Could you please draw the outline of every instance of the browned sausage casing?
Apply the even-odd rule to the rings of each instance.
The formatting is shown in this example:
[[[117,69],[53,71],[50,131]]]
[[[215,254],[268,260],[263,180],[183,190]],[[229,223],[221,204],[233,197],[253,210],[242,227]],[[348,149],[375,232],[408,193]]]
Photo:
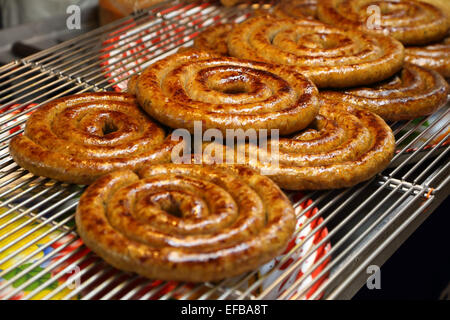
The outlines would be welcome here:
[[[425,46],[409,47],[405,47],[405,61],[425,67],[436,71],[446,78],[450,78],[450,35],[448,35],[443,41]]]
[[[119,169],[126,169],[135,170],[146,164],[153,163],[170,162],[172,149],[178,142],[172,141],[170,137],[166,137],[164,130],[141,111],[132,95],[117,93],[85,93],[55,100],[43,106],[31,115],[27,121],[24,134],[13,138],[9,147],[11,156],[22,167],[34,174],[43,176],[66,182],[81,184],[88,184],[96,180],[100,175]]]
[[[273,10],[273,14],[281,18],[313,18],[317,17],[317,0],[282,0],[275,6]]]
[[[123,270],[135,272],[146,277],[164,280],[199,282],[218,280],[252,270],[272,259],[283,251],[291,237],[295,226],[295,215],[291,203],[274,182],[248,168],[239,166],[226,169],[208,166],[167,164],[150,166],[142,170],[138,175],[130,171],[116,171],[101,178],[91,185],[81,197],[76,214],[76,221],[79,233],[86,245],[112,265]]]
[[[194,40],[194,45],[192,46],[196,49],[210,51],[224,56],[228,56],[228,49],[226,40],[228,35],[235,25],[232,23],[227,23],[225,24],[221,24],[209,27],[198,35]]]
[[[446,34],[449,27],[446,16],[440,9],[430,4],[419,1],[411,0],[397,0],[393,1],[373,0],[321,0],[318,4],[318,16],[321,21],[339,27],[353,30],[358,29],[368,32],[392,36],[406,45],[416,45],[425,44],[437,41],[443,38]]]
[[[386,168],[393,156],[395,148],[395,139],[391,129],[380,116],[351,104],[322,99],[320,113],[309,127],[289,137],[281,137],[277,144],[275,140],[269,140],[266,147],[248,143],[237,145],[232,149],[215,143],[209,144],[205,143],[202,160],[206,163],[215,163],[219,162],[245,164],[265,174],[273,180],[282,188],[292,190],[308,190],[329,189],[349,187],[369,179]],[[274,161],[278,157],[278,163]]]
[[[257,131],[261,129],[279,129],[281,134],[289,134],[307,126],[317,114],[319,106],[317,88],[308,78],[286,67],[252,61],[220,56],[206,51],[191,50],[172,55],[151,65],[129,83],[129,91],[135,94],[141,106],[154,118],[164,124],[173,128],[184,128],[194,132],[195,121],[201,122],[203,130],[212,128],[221,130],[225,135],[227,129],[252,129]]]
[[[384,80],[399,71],[403,65],[404,55],[404,49],[401,43],[390,37],[351,30],[347,31],[329,26],[312,20],[290,19],[278,19],[271,16],[258,16],[245,21],[234,27],[228,38],[228,48],[231,56],[273,63],[291,67],[294,70],[307,76],[319,87],[348,87],[369,84]]]
[[[449,87],[446,81],[440,74],[435,71],[427,69],[411,64],[405,64],[400,74],[384,82],[377,84],[372,87],[351,89],[342,91],[327,91],[320,93],[329,99],[336,101],[343,101],[363,107],[381,116],[383,119],[392,121],[413,119],[430,114],[446,104]]]

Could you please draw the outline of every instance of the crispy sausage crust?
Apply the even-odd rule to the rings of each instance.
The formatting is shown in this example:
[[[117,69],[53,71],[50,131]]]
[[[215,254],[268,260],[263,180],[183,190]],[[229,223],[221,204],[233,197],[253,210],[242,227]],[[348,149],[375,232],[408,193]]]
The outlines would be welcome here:
[[[167,280],[198,282],[218,280],[252,270],[274,258],[284,250],[293,233],[295,225],[294,209],[285,195],[272,181],[248,168],[238,166],[227,169],[200,165],[180,165],[169,164],[150,166],[142,170],[138,175],[130,171],[116,171],[101,178],[87,188],[80,200],[76,214],[76,222],[79,233],[85,244],[109,263],[120,269],[135,272],[146,277]]]
[[[241,2],[243,2],[243,0],[220,0],[220,1],[223,5],[228,7],[231,6],[235,5]]]
[[[317,17],[317,0],[283,0],[273,8],[273,14],[278,17],[283,18],[313,18]]]
[[[288,66],[310,78],[319,87],[349,87],[374,83],[386,79],[400,70],[403,64],[404,54],[404,49],[401,43],[392,38],[379,35],[371,35],[356,31],[347,31],[332,27],[312,20],[290,19],[278,19],[271,16],[258,16],[245,21],[233,28],[228,38],[229,51],[232,56]]]
[[[135,94],[141,106],[154,118],[164,124],[173,128],[185,128],[193,133],[195,121],[201,121],[204,131],[210,128],[219,129],[225,134],[227,129],[268,129],[279,129],[280,134],[289,134],[307,126],[317,114],[319,106],[317,89],[311,81],[302,75],[286,67],[227,57],[221,57],[210,52],[192,50],[172,55],[151,65],[129,83],[129,91]]]
[[[223,56],[228,56],[228,51],[227,42],[226,40],[229,33],[234,27],[234,23],[226,23],[213,26],[208,28],[202,32],[194,39],[194,43],[193,48],[200,50],[204,50],[213,52]]]
[[[281,137],[277,144],[270,140],[267,145],[262,148],[249,143],[237,146],[233,151],[222,145],[214,144],[204,144],[203,163],[221,162],[244,164],[241,159],[245,158],[244,163],[258,171],[263,172],[282,188],[290,190],[306,190],[331,189],[349,187],[369,179],[386,168],[393,156],[395,148],[395,139],[391,129],[379,116],[371,112],[350,104],[323,99],[319,115],[316,119],[308,128],[289,137]],[[278,163],[272,162],[278,156]],[[224,156],[222,161],[220,156]]]
[[[411,64],[406,64],[401,72],[393,78],[369,88],[360,88],[341,91],[328,91],[320,93],[330,100],[348,102],[365,108],[377,114],[386,120],[395,121],[413,119],[430,114],[446,104],[449,91],[449,87],[446,81],[440,74],[435,71],[427,69]]]
[[[405,61],[425,67],[436,71],[446,78],[450,78],[450,35],[448,35],[443,41],[429,45],[425,46],[417,47],[405,47]]]
[[[358,29],[367,32],[392,36],[406,45],[417,45],[431,43],[442,39],[446,34],[449,26],[445,14],[438,8],[432,5],[418,1],[404,0],[389,1],[363,0],[323,0],[318,3],[318,16],[320,20],[326,23],[351,30]],[[376,20],[374,8],[379,8],[380,18]]]
[[[164,131],[144,113],[140,109],[131,95],[116,93],[85,93],[55,100],[43,106],[31,115],[27,121],[24,135],[13,137],[9,146],[10,153],[15,162],[35,175],[39,175],[70,183],[89,184],[104,174],[119,169],[125,169],[136,170],[145,164],[171,161],[171,150],[178,143],[165,136]]]

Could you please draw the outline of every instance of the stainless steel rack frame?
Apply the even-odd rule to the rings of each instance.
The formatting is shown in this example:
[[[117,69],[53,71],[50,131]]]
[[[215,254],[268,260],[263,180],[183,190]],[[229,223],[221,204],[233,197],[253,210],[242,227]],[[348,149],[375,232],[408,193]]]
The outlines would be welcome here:
[[[448,104],[433,116],[414,121],[391,123],[399,149],[388,169],[367,182],[348,189],[304,193],[295,205],[311,199],[297,214],[301,217],[312,208],[317,207],[318,211],[314,218],[308,218],[296,233],[321,218],[320,222],[306,238],[292,248],[279,264],[284,262],[318,231],[325,228],[329,231],[303,258],[293,263],[261,291],[260,285],[272,272],[259,277],[250,284],[248,280],[254,278],[256,271],[217,283],[190,285],[147,280],[134,275],[114,270],[82,245],[64,255],[65,250],[79,241],[75,232],[74,211],[83,189],[78,186],[65,184],[32,175],[15,164],[8,152],[8,140],[24,131],[19,126],[24,124],[29,113],[51,100],[66,95],[90,91],[113,90],[133,72],[175,51],[178,47],[191,44],[193,38],[206,26],[227,21],[240,21],[248,17],[255,8],[270,6],[270,2],[226,8],[213,2],[185,3],[178,1],[166,1],[149,9],[92,31],[21,60],[14,61],[0,68],[0,204],[0,266],[9,263],[8,267],[0,271],[0,291],[2,300],[14,298],[22,289],[38,282],[24,298],[101,299],[231,299],[264,299],[278,285],[289,277],[314,251],[326,243],[331,243],[331,249],[291,285],[289,289],[279,295],[279,299],[299,299],[314,286],[318,287],[310,297],[331,299],[352,297],[368,278],[367,267],[372,264],[381,265],[449,194],[448,122],[442,129],[436,129],[436,123],[449,118]],[[70,281],[50,290],[52,284],[78,267],[80,283],[72,289]],[[24,255],[20,254],[55,230],[59,230],[59,236],[48,241],[42,246]],[[41,251],[68,235],[72,237],[48,255],[38,258]],[[328,262],[311,282],[309,277],[323,262]],[[27,278],[22,277],[46,261],[51,261]],[[42,233],[28,241],[21,243],[39,229]],[[426,123],[428,127],[418,134],[415,129]],[[25,265],[21,270],[11,276],[11,271]],[[48,260],[59,254],[63,254],[59,260]],[[52,272],[52,278],[45,278],[46,272]],[[440,141],[429,146],[440,135]],[[420,139],[427,135],[426,142]],[[29,219],[22,222],[23,216]],[[13,222],[20,222],[17,227]]]

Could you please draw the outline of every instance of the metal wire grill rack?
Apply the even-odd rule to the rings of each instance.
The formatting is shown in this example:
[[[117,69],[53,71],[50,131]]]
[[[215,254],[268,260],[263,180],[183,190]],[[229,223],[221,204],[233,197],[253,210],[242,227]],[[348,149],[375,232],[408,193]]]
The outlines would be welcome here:
[[[389,168],[369,181],[349,189],[305,193],[295,197],[298,217],[306,220],[296,231],[296,235],[308,226],[313,230],[289,251],[277,265],[282,265],[318,233],[326,229],[327,233],[318,241],[314,241],[311,249],[292,263],[263,287],[262,283],[274,274],[275,266],[264,275],[253,272],[217,283],[208,283],[196,285],[148,280],[113,269],[82,245],[75,232],[74,211],[83,189],[78,186],[65,184],[32,175],[15,164],[8,152],[8,141],[14,136],[21,133],[28,114],[54,98],[89,91],[115,90],[133,73],[184,45],[189,45],[194,37],[204,28],[213,24],[230,21],[240,21],[248,17],[255,8],[270,6],[270,2],[226,8],[213,2],[185,3],[178,1],[165,1],[153,7],[21,60],[14,61],[0,68],[0,266],[4,266],[0,271],[0,298],[47,299],[258,299],[268,298],[276,287],[285,281],[317,251],[327,243],[331,243],[331,248],[295,279],[288,289],[277,294],[278,299],[319,298],[350,298],[362,285],[368,276],[366,269],[369,264],[382,264],[449,194],[448,127],[449,110],[448,105],[433,115],[419,120],[391,123],[397,142],[398,151]],[[57,243],[56,248],[44,257],[41,252]],[[313,218],[306,215],[313,207],[318,209]],[[25,297],[19,294],[27,288]],[[446,125],[438,127],[443,120]],[[39,247],[33,248],[41,240]]]

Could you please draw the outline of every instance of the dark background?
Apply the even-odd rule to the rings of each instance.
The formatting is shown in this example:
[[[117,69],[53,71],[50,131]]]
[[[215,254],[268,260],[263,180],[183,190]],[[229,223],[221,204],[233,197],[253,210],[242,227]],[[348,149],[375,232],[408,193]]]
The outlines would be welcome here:
[[[381,268],[381,290],[370,290],[365,286],[352,298],[356,300],[373,299],[421,299],[432,300],[443,299],[450,300],[450,229],[450,197],[446,199],[403,244],[388,260]]]

